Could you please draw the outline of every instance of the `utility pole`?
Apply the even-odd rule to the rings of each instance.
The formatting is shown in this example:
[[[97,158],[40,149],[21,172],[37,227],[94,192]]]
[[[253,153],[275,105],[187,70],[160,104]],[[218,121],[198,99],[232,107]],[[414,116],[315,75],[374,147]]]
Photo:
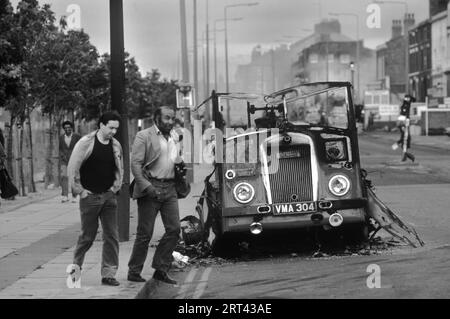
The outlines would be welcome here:
[[[186,11],[185,0],[180,0],[180,18],[181,26],[180,24],[181,30],[181,50],[182,72],[182,81],[187,83],[188,81],[189,83],[189,71],[188,60],[187,37],[187,32],[186,15]]]
[[[217,91],[218,91],[218,86],[217,69],[217,38],[216,40],[217,34],[217,30],[216,25],[217,19],[214,24],[214,41],[213,46],[214,44],[214,90]]]
[[[116,111],[120,114],[121,118],[119,129],[117,133],[117,138],[122,147],[123,153],[124,174],[122,186],[118,198],[118,212],[119,242],[129,241],[130,200],[129,194],[130,172],[129,144],[128,137],[128,112],[126,104],[124,103],[125,81],[125,65],[123,21],[123,4],[122,0],[110,0],[110,39],[111,61],[111,109]]]
[[[188,51],[187,42],[187,34],[186,15],[186,11],[185,0],[180,0],[180,17],[181,39],[181,50],[182,72],[182,83],[188,83],[189,81]],[[186,165],[187,169],[186,178],[189,183],[193,182],[193,148],[191,142],[190,148],[186,154],[189,158]],[[190,118],[191,116],[189,109],[183,109],[184,121],[184,128],[190,131],[192,137],[192,131]]]
[[[326,39],[325,45],[326,55],[325,53],[326,69],[326,80],[328,83],[329,79],[329,45],[328,36],[330,35],[325,35]]]
[[[210,44],[209,37],[209,4],[208,0],[206,0],[206,92],[205,97],[208,97],[210,94],[210,78],[209,59],[209,42]],[[209,125],[210,116],[209,113],[209,103],[207,103],[206,106],[205,110],[204,117],[205,124]]]
[[[276,90],[276,75],[275,58],[275,50],[276,49],[272,48],[271,53],[271,60],[272,78],[272,91],[275,92]]]
[[[198,83],[198,62],[197,33],[197,0],[193,0],[193,9],[194,13],[193,20],[193,32],[194,36],[193,43],[194,41],[193,48],[194,52],[193,65],[194,79],[195,97],[195,101],[199,102],[198,95],[199,90]]]

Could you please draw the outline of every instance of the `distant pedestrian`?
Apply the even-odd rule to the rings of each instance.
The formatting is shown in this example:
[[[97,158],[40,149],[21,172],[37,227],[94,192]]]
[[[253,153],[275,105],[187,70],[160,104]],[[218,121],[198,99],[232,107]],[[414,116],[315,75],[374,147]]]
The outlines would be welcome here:
[[[0,197],[6,199],[14,199],[14,196],[18,195],[18,190],[14,184],[13,183],[6,169],[6,153],[4,149],[2,144],[0,142],[0,189],[1,193]]]
[[[0,127],[0,143],[3,148],[5,148],[5,140],[4,136],[3,131]]]
[[[173,129],[175,121],[175,111],[169,107],[165,106],[156,110],[154,114],[154,125],[137,133],[132,149],[131,160],[131,168],[135,181],[132,197],[137,200],[138,210],[138,222],[136,238],[128,265],[128,281],[145,282],[141,275],[147,255],[148,249],[153,233],[156,216],[160,211],[165,230],[165,233],[159,242],[153,258],[152,266],[155,270],[153,275],[153,279],[176,285],[176,281],[167,275],[173,259],[172,254],[178,241],[180,233],[180,224],[177,192],[175,186],[175,165],[180,160],[177,145],[177,137]]]
[[[68,194],[68,182],[67,167],[71,155],[75,145],[80,140],[81,136],[73,131],[74,127],[73,123],[70,121],[65,121],[62,125],[63,131],[64,129],[64,134],[60,136],[59,142],[60,170],[61,181],[60,182],[62,189],[62,197],[61,202],[65,202],[69,201]],[[76,202],[76,196],[72,194],[72,202]]]
[[[119,127],[120,117],[116,112],[106,112],[99,118],[99,129],[81,138],[75,147],[70,158],[68,167],[69,183],[74,194],[80,194],[81,234],[74,252],[74,263],[81,268],[84,260],[85,255],[94,242],[98,228],[98,219],[102,223],[103,237],[102,263],[101,267],[102,285],[118,286],[119,282],[114,278],[118,268],[119,243],[118,238],[118,217],[116,193],[121,189],[123,176],[122,146],[114,137]]]
[[[403,102],[400,109],[400,116],[399,114],[397,125],[400,131],[400,139],[393,145],[393,149],[400,147],[402,148],[402,157],[401,161],[404,162],[409,159],[413,162],[415,161],[415,157],[412,153],[408,151],[411,147],[410,122],[410,114],[411,102],[415,101],[414,97],[409,95],[405,95]]]
[[[4,146],[4,145],[0,140],[0,166],[6,167],[6,152]],[[1,132],[1,128],[0,130]]]

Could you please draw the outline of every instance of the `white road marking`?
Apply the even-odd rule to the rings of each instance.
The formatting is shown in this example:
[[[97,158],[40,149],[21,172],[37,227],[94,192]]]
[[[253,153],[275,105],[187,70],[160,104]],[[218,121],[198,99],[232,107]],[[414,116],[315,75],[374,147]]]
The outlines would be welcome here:
[[[177,296],[176,295],[176,299],[185,299],[186,297],[186,293],[194,278],[198,270],[197,268],[193,268],[188,274],[183,284],[182,284]]]
[[[207,285],[209,276],[213,268],[209,267],[207,268],[206,268],[201,277],[200,282],[195,290],[193,297],[193,299],[199,299],[203,294]]]

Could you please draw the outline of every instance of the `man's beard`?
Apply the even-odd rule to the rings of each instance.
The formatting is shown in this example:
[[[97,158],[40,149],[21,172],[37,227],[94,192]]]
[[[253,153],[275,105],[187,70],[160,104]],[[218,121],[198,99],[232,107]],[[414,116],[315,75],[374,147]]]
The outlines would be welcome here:
[[[168,125],[166,125],[162,123],[159,123],[158,127],[161,132],[165,134],[169,134],[173,127],[174,126]]]

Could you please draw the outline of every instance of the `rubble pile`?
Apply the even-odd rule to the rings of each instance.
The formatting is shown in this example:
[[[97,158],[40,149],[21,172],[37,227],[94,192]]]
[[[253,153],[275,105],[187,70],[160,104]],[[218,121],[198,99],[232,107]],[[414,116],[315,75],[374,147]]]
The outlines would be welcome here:
[[[207,242],[201,242],[194,244],[188,245],[181,239],[174,250],[185,256],[189,257],[188,265],[202,266],[207,267],[205,266],[228,264],[233,262],[231,260],[227,260],[222,258],[213,256],[210,244]]]

